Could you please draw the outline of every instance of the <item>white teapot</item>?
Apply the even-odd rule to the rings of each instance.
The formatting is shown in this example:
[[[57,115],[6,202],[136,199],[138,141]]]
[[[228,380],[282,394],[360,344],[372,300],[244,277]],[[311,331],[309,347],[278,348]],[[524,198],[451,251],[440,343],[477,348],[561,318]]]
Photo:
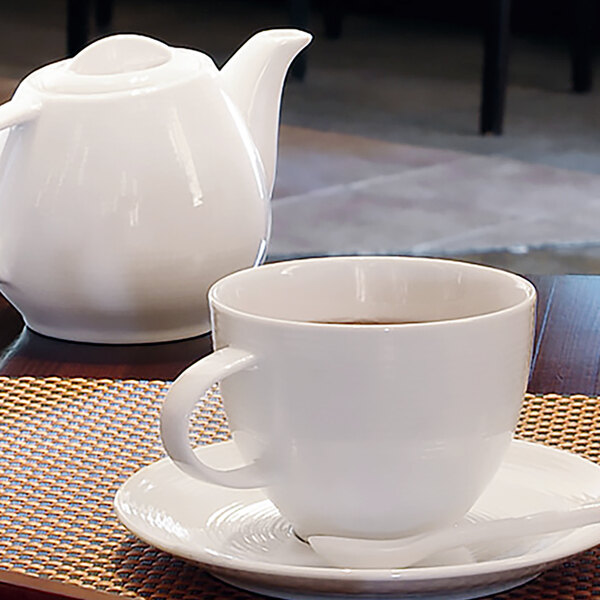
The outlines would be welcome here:
[[[270,197],[275,177],[280,100],[284,77],[293,58],[312,38],[303,31],[283,29],[258,32],[219,71],[209,56],[189,49],[173,48],[151,38],[135,35],[115,35],[96,41],[73,58],[43,67],[24,78],[10,101],[0,106],[0,135],[6,138],[0,157],[0,290],[19,310],[30,328],[42,334],[69,340],[104,343],[142,343],[181,339],[204,333],[210,329],[206,295],[209,286],[224,275],[263,261],[270,230]]]

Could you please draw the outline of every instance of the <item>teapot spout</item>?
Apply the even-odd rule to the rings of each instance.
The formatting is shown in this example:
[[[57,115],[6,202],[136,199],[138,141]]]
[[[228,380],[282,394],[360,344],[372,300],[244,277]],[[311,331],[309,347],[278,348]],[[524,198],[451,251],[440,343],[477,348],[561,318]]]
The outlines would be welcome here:
[[[259,32],[248,40],[224,66],[221,71],[221,77],[223,88],[243,116],[262,160],[265,172],[265,186],[270,195],[273,189],[275,174],[281,97],[285,75],[293,59],[312,40],[312,35],[306,32],[294,29],[276,29]]]

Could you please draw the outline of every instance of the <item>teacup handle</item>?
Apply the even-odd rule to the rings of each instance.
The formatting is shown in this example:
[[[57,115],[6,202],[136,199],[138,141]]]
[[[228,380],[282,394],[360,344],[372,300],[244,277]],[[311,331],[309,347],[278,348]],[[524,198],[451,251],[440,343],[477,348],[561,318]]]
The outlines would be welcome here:
[[[255,356],[246,351],[231,347],[225,347],[203,358],[183,371],[174,382],[168,392],[161,410],[160,422],[161,438],[166,451],[171,458],[183,471],[198,479],[226,487],[240,489],[263,487],[266,483],[254,463],[227,470],[219,470],[205,464],[195,455],[190,442],[188,429],[190,415],[199,399],[215,382],[235,373],[255,365],[257,361]]]

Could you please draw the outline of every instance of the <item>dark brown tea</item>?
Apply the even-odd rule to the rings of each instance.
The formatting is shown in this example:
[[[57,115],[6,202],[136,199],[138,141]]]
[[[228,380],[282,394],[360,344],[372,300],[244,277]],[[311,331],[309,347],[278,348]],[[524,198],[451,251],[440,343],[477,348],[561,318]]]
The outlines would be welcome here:
[[[435,319],[429,320],[411,320],[389,319],[356,319],[350,318],[346,319],[340,318],[338,319],[308,320],[312,323],[324,324],[357,325],[393,325],[408,324],[425,323],[433,321]]]

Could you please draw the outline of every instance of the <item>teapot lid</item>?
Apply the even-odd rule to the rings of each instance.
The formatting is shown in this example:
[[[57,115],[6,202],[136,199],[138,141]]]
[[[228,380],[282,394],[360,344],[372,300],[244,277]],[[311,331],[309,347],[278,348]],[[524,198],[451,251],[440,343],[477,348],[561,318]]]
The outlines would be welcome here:
[[[172,48],[162,42],[145,36],[133,34],[118,34],[103,38],[86,47],[73,58],[51,64],[36,71],[30,76],[33,84],[42,91],[64,94],[89,94],[118,92],[150,87],[155,89],[197,74],[200,67],[216,68],[210,58],[200,52],[181,48]]]

